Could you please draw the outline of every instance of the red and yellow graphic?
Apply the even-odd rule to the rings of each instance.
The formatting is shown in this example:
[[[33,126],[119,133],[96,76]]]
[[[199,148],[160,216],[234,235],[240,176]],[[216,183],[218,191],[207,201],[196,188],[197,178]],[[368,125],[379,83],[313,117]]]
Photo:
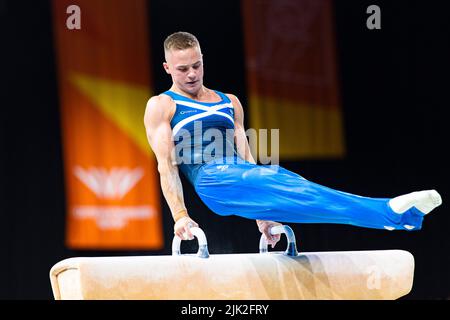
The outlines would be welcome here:
[[[342,117],[339,102],[332,6],[332,0],[244,0],[242,3],[246,56],[247,81],[249,93],[249,110],[250,126],[255,129],[279,129],[279,142],[280,160],[290,160],[304,158],[338,158],[343,156],[345,152]]]
[[[62,132],[68,214],[66,240],[68,247],[76,249],[161,249],[163,245],[159,184],[155,159],[147,142],[143,120],[146,103],[151,95],[150,61],[146,0],[125,1],[121,0],[79,0],[75,1],[53,0],[55,44],[58,63]],[[67,8],[74,5],[79,7],[79,29],[68,28],[66,21],[70,16]]]

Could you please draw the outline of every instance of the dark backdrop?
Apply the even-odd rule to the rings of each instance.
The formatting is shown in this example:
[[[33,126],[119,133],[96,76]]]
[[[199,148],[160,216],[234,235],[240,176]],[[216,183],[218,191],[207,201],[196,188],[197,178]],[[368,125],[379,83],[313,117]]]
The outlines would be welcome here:
[[[446,201],[449,195],[446,149],[449,127],[444,109],[449,106],[449,93],[450,21],[444,1],[339,1],[334,2],[338,60],[347,150],[346,158],[339,160],[316,160],[285,162],[281,165],[311,180],[340,190],[373,197],[389,197],[416,190],[436,188],[443,196],[444,204],[425,219],[423,229],[418,232],[389,232],[342,225],[292,224],[300,251],[403,249],[411,252],[416,258],[415,280],[412,292],[403,299],[447,299],[450,295],[450,270],[448,231],[450,218]],[[1,68],[2,90],[0,121],[0,299],[52,299],[48,273],[52,265],[65,258],[76,256],[169,254],[173,227],[167,205],[163,202],[166,246],[162,251],[70,251],[64,246],[65,202],[55,56],[53,42],[50,1],[24,1],[0,0],[1,34]],[[170,80],[160,67],[163,60],[162,41],[170,32],[185,30],[194,33],[200,39],[204,55],[207,86],[238,95],[245,107],[247,99],[240,1],[154,1],[148,4],[154,90],[158,93],[168,88]],[[211,253],[257,252],[259,234],[254,222],[236,217],[220,217],[207,210],[184,178],[186,206],[206,232]],[[371,4],[380,5],[382,12],[382,30],[370,31],[366,28],[366,8]],[[187,252],[196,250],[196,244],[183,241],[182,250]],[[283,238],[279,248],[286,244]]]

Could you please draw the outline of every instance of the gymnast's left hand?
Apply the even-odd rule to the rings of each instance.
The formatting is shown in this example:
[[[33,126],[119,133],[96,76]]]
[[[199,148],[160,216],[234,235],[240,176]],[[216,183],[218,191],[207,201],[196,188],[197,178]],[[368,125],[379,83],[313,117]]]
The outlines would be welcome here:
[[[263,234],[264,234],[267,240],[267,243],[273,248],[280,239],[280,234],[273,235],[270,233],[270,229],[275,226],[281,225],[282,224],[273,221],[257,220],[256,220],[258,227],[259,231]]]

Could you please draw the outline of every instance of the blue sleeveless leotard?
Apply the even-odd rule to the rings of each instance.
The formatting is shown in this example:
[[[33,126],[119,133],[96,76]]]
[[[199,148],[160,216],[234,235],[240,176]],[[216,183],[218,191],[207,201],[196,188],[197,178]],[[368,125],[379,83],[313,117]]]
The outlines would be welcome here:
[[[163,92],[176,102],[176,110],[171,123],[179,168],[194,187],[196,192],[209,209],[222,216],[235,215],[249,219],[268,220],[290,223],[326,223],[347,224],[361,227],[392,230],[421,230],[424,214],[414,207],[402,214],[395,213],[389,206],[389,198],[376,198],[364,197],[332,189],[312,182],[295,173],[276,165],[259,165],[248,162],[239,157],[234,142],[234,110],[230,99],[223,93],[215,91],[220,98],[219,102],[199,102],[171,91]]]

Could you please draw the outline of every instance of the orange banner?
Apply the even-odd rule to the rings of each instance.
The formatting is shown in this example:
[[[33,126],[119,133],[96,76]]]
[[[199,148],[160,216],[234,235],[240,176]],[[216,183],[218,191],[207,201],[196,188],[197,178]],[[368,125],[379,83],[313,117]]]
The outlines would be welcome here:
[[[250,126],[255,129],[279,129],[279,143],[280,159],[289,160],[303,158],[343,157],[345,151],[341,110],[339,101],[332,5],[332,0],[244,0],[242,4],[245,40]]]
[[[66,239],[67,247],[79,249],[161,249],[163,245],[159,184],[155,159],[147,142],[143,120],[146,103],[151,94],[149,42],[146,0],[125,1],[121,0],[53,0],[54,31],[58,65],[64,162],[68,213]]]

